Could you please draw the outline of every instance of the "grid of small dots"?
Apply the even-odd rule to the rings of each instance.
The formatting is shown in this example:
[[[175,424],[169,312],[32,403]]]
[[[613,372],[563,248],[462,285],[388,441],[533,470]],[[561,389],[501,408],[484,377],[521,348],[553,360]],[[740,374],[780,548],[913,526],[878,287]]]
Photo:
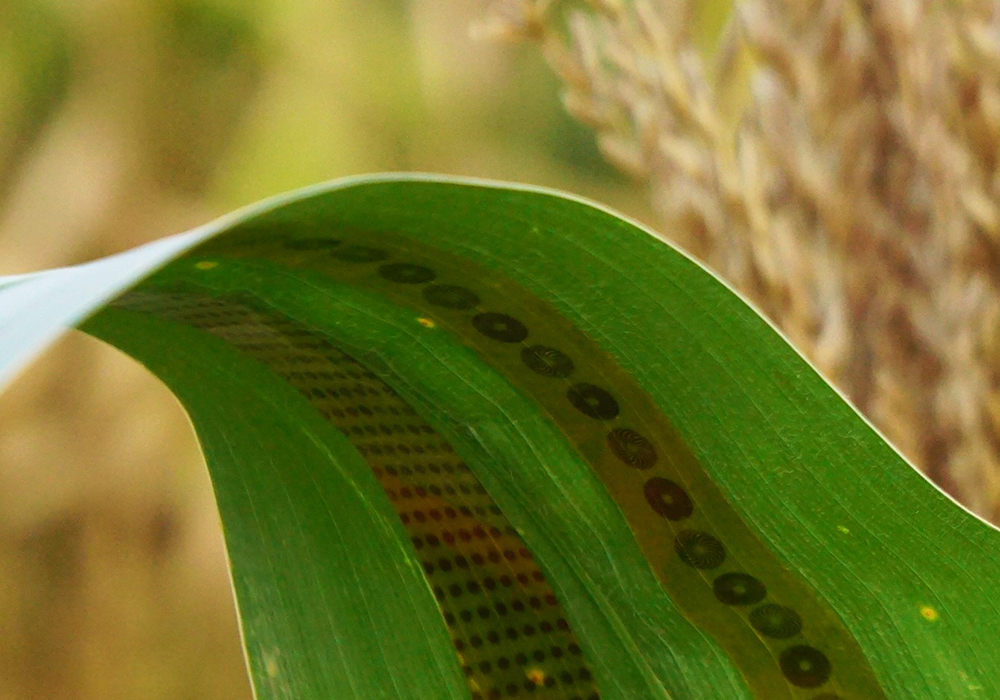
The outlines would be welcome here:
[[[497,343],[499,353],[505,347],[516,348],[523,366],[536,374],[554,379],[571,380],[576,368],[573,359],[557,348],[530,344],[530,329],[520,319],[500,311],[483,309],[480,304],[481,297],[473,290],[457,285],[440,283],[438,273],[430,268],[401,261],[391,261],[391,253],[383,250],[371,259],[381,264],[375,271],[383,279],[413,290],[421,290],[422,302],[443,313],[465,313],[475,331]],[[832,672],[830,661],[819,649],[803,644],[796,644],[781,651],[778,661],[782,673],[790,684],[805,689],[817,688],[827,684]],[[701,571],[714,572],[723,566],[727,554],[724,544],[710,532],[682,528],[675,534],[674,549],[681,563]],[[655,513],[669,521],[681,523],[695,512],[692,499],[680,484],[660,476],[650,476],[643,487],[646,502]],[[587,382],[575,381],[567,387],[565,399],[573,409],[603,425],[618,418],[621,406],[610,389]],[[651,469],[657,462],[656,449],[645,436],[630,427],[615,427],[606,434],[607,448],[625,465],[640,470]],[[763,582],[744,572],[723,572],[715,577],[712,584],[716,599],[722,604],[738,608],[763,602],[768,594]],[[792,608],[766,602],[749,612],[748,621],[758,633],[772,640],[788,640],[802,632],[802,619]],[[371,261],[340,257],[347,263],[357,265]],[[828,693],[814,700],[832,698]]]
[[[441,609],[475,698],[506,698],[522,694],[559,700],[598,700],[590,670],[550,587],[514,528],[451,447],[392,390],[368,370],[311,331],[275,314],[251,310],[255,300],[245,298],[246,303],[180,294],[132,293],[118,301],[117,305],[167,317],[210,332],[266,364],[310,400],[313,406],[343,432],[367,461],[396,509]],[[420,272],[398,266],[391,271],[407,285],[425,276]],[[378,258],[378,252],[352,250],[351,258]]]

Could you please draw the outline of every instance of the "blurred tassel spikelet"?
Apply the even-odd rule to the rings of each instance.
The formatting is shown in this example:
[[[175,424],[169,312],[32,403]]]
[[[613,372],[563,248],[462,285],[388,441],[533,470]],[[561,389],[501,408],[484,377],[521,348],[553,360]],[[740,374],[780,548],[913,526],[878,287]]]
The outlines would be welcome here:
[[[622,170],[647,182],[667,236],[710,265],[758,306],[916,465],[976,513],[1000,523],[1000,154],[1000,4],[983,0],[549,0],[487,0],[490,9],[479,31],[502,39],[535,41],[562,80],[567,111],[595,130],[602,153]],[[721,31],[707,38],[701,30],[708,6],[729,16]]]

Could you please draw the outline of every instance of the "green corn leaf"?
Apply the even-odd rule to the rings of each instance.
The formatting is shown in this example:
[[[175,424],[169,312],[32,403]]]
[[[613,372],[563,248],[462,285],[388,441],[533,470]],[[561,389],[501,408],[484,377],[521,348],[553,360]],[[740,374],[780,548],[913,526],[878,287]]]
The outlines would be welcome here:
[[[134,356],[172,389],[189,413],[208,464],[223,525],[250,672],[257,698],[333,698],[697,700],[988,700],[1000,697],[1000,533],[955,504],[904,461],[757,313],[710,273],[642,228],[592,204],[539,189],[411,176],[388,176],[337,182],[267,201],[194,231],[90,264],[0,280],[0,379],[7,379],[67,327],[77,326]]]

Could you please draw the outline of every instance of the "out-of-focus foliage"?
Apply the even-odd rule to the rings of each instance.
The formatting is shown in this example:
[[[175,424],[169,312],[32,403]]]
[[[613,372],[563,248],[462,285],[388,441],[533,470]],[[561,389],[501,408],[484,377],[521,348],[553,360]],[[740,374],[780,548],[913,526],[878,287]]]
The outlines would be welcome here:
[[[421,170],[526,181],[574,190],[651,222],[642,192],[617,177],[598,155],[587,132],[565,116],[558,103],[556,79],[530,50],[475,41],[468,30],[481,10],[466,0],[308,0],[245,3],[234,0],[97,0],[81,3],[46,0],[6,0],[0,4],[0,274],[18,273],[90,259],[189,227],[237,206],[292,187],[343,175],[384,170]],[[7,391],[0,411],[0,699],[249,698],[214,504],[188,424],[168,393],[131,362],[88,339],[70,336]]]
[[[0,195],[5,192],[32,142],[38,135],[39,130],[62,101],[68,84],[71,53],[65,34],[50,12],[44,7],[32,4],[14,2],[0,7],[0,24],[3,40],[0,44],[0,93],[3,97],[0,109]]]

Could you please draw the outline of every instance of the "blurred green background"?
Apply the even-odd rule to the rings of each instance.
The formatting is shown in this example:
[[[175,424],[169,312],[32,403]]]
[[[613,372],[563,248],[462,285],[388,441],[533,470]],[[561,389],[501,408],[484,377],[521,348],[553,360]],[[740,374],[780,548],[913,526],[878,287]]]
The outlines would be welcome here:
[[[558,187],[599,200],[647,223],[654,222],[643,188],[620,177],[600,159],[589,132],[566,116],[559,103],[557,83],[535,49],[471,39],[470,26],[485,16],[484,4],[460,0],[88,0],[4,0],[0,5],[0,275],[86,261],[191,227],[261,197],[331,178],[378,171],[424,171],[512,180]],[[249,698],[217,515],[193,436],[173,398],[135,363],[77,333],[66,338],[8,389],[0,406],[0,700]]]

